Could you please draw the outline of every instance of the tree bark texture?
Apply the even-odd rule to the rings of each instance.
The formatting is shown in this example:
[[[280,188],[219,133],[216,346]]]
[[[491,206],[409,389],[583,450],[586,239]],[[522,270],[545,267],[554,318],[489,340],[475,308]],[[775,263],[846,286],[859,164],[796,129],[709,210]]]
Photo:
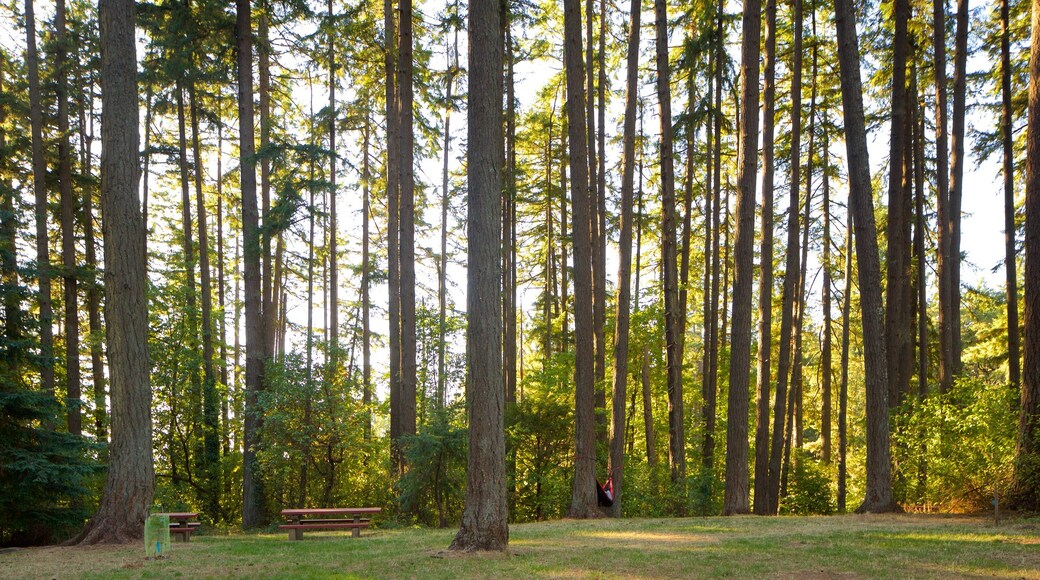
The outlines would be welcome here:
[[[774,217],[774,162],[776,49],[776,0],[766,0],[766,10],[764,72],[762,99],[763,103],[762,138],[762,200],[759,293],[759,309],[756,412],[755,457],[755,481],[753,511],[757,515],[769,515],[768,487],[769,437],[769,405],[773,342],[772,324]]]
[[[590,227],[590,205],[586,125],[582,73],[581,11],[579,0],[565,0],[564,8],[565,46],[565,64],[567,88],[567,113],[569,121],[570,182],[573,210],[575,357],[575,471],[569,517],[582,518],[598,517],[595,476],[596,452],[594,402],[594,373],[592,289],[592,241]]]
[[[635,159],[635,132],[636,108],[638,100],[638,70],[641,14],[642,7],[641,0],[631,0],[629,34],[627,50],[626,89],[622,139],[623,147],[618,284],[614,345],[614,357],[612,407],[609,459],[609,473],[614,483],[614,503],[609,512],[614,517],[620,517],[623,493],[623,479],[625,432],[625,406],[628,371],[630,334],[632,235]]]
[[[892,494],[890,446],[887,398],[887,352],[884,337],[879,256],[872,198],[860,75],[860,60],[855,18],[851,0],[838,0],[836,10],[838,47],[850,185],[850,209],[855,225],[856,251],[859,269],[866,391],[866,415],[867,470],[865,497],[857,511],[878,513],[898,510]]]
[[[245,406],[244,424],[242,525],[247,528],[261,525],[264,519],[262,478],[256,460],[263,418],[258,406],[258,398],[263,388],[264,363],[266,356],[264,344],[261,279],[261,244],[257,203],[256,158],[254,120],[252,63],[253,57],[251,11],[249,0],[236,0],[236,20],[239,130],[240,140],[240,184],[241,188],[246,351]]]
[[[757,165],[759,90],[759,61],[761,34],[761,3],[757,0],[745,0],[742,33],[740,137],[741,146],[738,161],[739,172],[736,208],[735,258],[733,300],[732,338],[729,381],[726,474],[723,514],[730,515],[749,513],[748,433],[748,412],[752,323],[753,257]]]
[[[667,6],[666,0],[655,0],[657,88],[660,111],[661,126],[660,146],[662,217],[662,271],[664,284],[665,320],[665,334],[669,407],[669,458],[673,483],[685,482],[686,477],[685,448],[682,384],[682,341],[679,335],[681,327],[678,299],[678,280],[676,246],[676,200],[674,188],[674,157],[673,148]]]
[[[467,309],[470,322],[467,331],[467,346],[470,369],[467,385],[467,396],[470,440],[467,473],[466,499],[460,529],[452,543],[452,550],[504,550],[508,543],[508,519],[504,419],[505,393],[502,369],[502,314],[499,289],[501,278],[501,229],[503,129],[502,124],[502,37],[499,26],[501,4],[495,1],[472,0],[469,9],[470,89],[467,99],[469,120],[467,140],[468,234]]]
[[[138,116],[119,113],[138,108],[134,2],[130,0],[102,0],[99,5],[101,44],[102,134],[101,179],[105,273],[107,346],[109,355],[112,404],[112,437],[106,482],[99,509],[81,533],[71,541],[84,544],[132,542],[142,538],[144,520],[152,501],[154,485],[148,343],[148,322],[143,217],[138,201],[139,158],[138,139]]]

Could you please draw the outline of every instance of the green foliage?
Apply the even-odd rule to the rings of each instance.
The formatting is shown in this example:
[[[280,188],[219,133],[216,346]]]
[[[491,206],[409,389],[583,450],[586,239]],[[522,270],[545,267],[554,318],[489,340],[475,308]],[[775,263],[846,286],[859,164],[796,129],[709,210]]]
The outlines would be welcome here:
[[[98,452],[100,446],[91,444],[87,439],[53,429],[53,425],[59,424],[63,409],[54,396],[32,389],[26,377],[37,369],[38,358],[28,356],[29,341],[17,339],[24,329],[11,327],[16,321],[5,320],[5,335],[0,336],[0,499],[0,546],[42,544],[63,540],[82,525],[89,513],[90,481],[99,472],[100,466],[88,457]],[[20,287],[5,285],[2,291],[21,293]]]
[[[948,394],[932,394],[922,400],[910,400],[904,413],[905,428],[896,431],[893,437],[894,462],[907,477],[908,497],[920,503],[938,505],[950,509],[976,509],[989,507],[995,490],[1003,498],[1011,482],[1016,433],[1017,393],[1005,384],[988,384],[976,378],[964,378]]]
[[[258,458],[266,485],[266,501],[273,512],[289,506],[316,507],[331,507],[348,504],[384,506],[392,503],[385,451],[386,441],[364,439],[364,429],[368,413],[357,397],[357,385],[351,380],[327,380],[324,367],[318,364],[309,370],[301,353],[294,351],[285,355],[282,361],[268,364],[265,377],[266,387],[259,397],[258,406],[264,418],[261,433],[262,446]]]
[[[445,409],[432,411],[430,423],[421,426],[417,435],[406,435],[403,439],[403,448],[409,468],[399,482],[401,507],[403,511],[412,513],[423,523],[440,527],[459,524],[465,496],[468,432],[463,425],[464,409],[461,405],[454,405]]]
[[[543,371],[527,375],[522,385],[525,395],[515,406],[511,406],[507,413],[507,446],[515,455],[515,471],[511,474],[515,490],[510,508],[511,517],[517,521],[540,521],[564,516],[568,505],[572,486],[573,419],[573,400],[566,387],[570,381],[565,379],[574,358],[565,354],[553,358]]]
[[[689,477],[686,485],[687,495],[687,504],[692,515],[705,516],[716,515],[722,512],[724,484],[715,471],[702,469]]]
[[[789,478],[787,497],[782,498],[780,509],[782,514],[806,515],[828,515],[835,512],[835,501],[832,490],[832,484],[823,465],[812,455],[805,450],[799,449],[792,458],[792,466]]]

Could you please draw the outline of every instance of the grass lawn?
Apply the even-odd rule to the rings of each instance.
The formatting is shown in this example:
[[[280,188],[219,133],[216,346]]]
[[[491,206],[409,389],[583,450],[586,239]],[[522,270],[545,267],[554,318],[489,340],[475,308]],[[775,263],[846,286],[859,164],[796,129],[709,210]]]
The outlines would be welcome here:
[[[446,550],[456,530],[365,530],[361,538],[351,538],[349,532],[308,532],[302,542],[288,542],[287,534],[197,535],[187,544],[178,542],[170,546],[168,558],[146,561],[143,545],[28,549],[0,554],[0,577],[21,578],[221,577],[470,578],[576,578],[783,577],[802,580],[843,577],[1040,578],[1040,519],[1016,519],[995,527],[992,521],[975,517],[910,515],[888,516],[849,516],[758,518],[754,517],[565,521],[512,525],[508,554],[459,555]]]

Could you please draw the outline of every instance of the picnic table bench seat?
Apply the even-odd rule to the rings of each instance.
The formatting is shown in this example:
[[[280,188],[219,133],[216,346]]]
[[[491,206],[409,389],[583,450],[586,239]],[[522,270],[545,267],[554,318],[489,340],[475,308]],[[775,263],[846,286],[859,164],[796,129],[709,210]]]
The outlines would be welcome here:
[[[198,530],[201,526],[201,522],[195,521],[198,517],[198,513],[192,512],[175,512],[171,513],[158,514],[169,516],[170,522],[169,527],[171,535],[178,537],[185,542],[190,541],[191,534]]]
[[[288,530],[289,540],[302,540],[304,530],[328,530],[351,529],[353,537],[359,537],[361,529],[369,526],[371,522],[370,517],[361,517],[381,512],[381,508],[328,508],[306,509],[285,509],[280,513],[288,520],[286,524],[279,525],[279,529]],[[324,517],[327,516],[352,516],[348,518],[340,517]]]

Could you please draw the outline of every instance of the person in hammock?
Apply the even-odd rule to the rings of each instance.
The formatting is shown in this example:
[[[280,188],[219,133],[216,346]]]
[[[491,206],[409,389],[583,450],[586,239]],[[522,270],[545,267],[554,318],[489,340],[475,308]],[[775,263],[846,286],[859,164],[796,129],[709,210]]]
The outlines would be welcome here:
[[[612,476],[608,476],[605,484],[600,484],[598,480],[596,480],[598,504],[601,507],[611,507],[614,502],[614,488],[612,478]]]

